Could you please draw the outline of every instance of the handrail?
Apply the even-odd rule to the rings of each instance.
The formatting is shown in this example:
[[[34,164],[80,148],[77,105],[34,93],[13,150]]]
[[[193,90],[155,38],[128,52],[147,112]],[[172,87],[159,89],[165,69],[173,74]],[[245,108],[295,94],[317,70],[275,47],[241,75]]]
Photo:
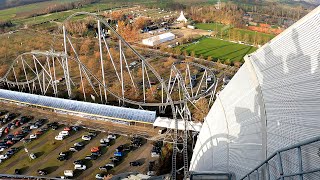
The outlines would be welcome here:
[[[302,168],[302,163],[301,164],[300,162],[302,162],[301,151],[301,147],[312,143],[320,141],[320,136],[319,136],[301,142],[287,147],[281,149],[275,152],[271,155],[263,162],[243,177],[242,176],[241,180],[245,180],[247,178],[250,180],[250,178],[249,176],[257,171],[258,171],[258,169],[265,165],[266,165],[270,164],[268,162],[273,158],[278,155],[279,156],[278,163],[282,164],[281,163],[281,153],[283,152],[297,148],[298,148],[299,151],[298,156],[299,156],[298,160],[300,161],[299,164],[300,168],[300,172],[297,173],[287,174],[280,173],[280,177],[276,179],[284,179],[284,177],[288,177],[301,175],[310,173],[319,172],[320,170],[320,169],[318,169],[307,171],[303,171]],[[282,168],[282,165],[279,166]]]

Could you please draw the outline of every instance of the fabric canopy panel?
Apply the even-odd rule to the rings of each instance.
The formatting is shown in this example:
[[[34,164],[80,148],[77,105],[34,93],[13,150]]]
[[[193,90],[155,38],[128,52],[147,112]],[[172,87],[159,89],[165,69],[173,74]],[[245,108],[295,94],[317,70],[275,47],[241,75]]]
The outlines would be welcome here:
[[[164,117],[157,117],[154,123],[153,122],[153,126],[158,127],[168,128],[171,129],[175,129],[175,120]],[[193,131],[200,132],[202,125],[201,123],[194,123],[196,122],[189,121],[187,124],[187,129]],[[184,130],[185,126],[185,124],[183,120],[178,120],[178,130]]]
[[[220,171],[233,173],[238,179],[244,176],[277,150],[300,142],[319,135],[320,129],[319,119],[320,113],[320,6],[278,36],[255,52],[245,57],[245,62],[226,87],[220,93],[205,120],[196,144],[190,166],[190,171]],[[303,167],[309,170],[319,167],[320,160],[317,156],[316,151],[303,151],[305,159]],[[297,157],[293,153],[285,155],[283,164],[285,172],[297,172]],[[270,165],[271,180],[279,175],[276,165]]]

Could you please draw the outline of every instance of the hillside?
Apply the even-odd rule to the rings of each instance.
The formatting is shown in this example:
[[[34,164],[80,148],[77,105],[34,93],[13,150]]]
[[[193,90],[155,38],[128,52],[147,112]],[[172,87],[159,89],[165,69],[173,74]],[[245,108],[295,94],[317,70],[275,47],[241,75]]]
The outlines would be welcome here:
[[[24,5],[40,2],[48,1],[52,1],[50,0],[0,0],[0,9],[4,9],[8,8],[13,7]]]

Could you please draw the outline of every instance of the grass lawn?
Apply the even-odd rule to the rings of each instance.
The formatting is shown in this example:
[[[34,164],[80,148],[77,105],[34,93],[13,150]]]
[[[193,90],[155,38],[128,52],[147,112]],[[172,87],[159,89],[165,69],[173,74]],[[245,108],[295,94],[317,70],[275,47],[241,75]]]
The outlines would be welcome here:
[[[194,26],[199,29],[216,31],[217,28],[218,32],[218,37],[221,37],[221,29],[223,29],[222,36],[223,39],[229,39],[229,29],[227,25],[225,25],[217,23],[199,23]],[[249,30],[236,28],[231,28],[237,32],[241,32],[240,33],[242,37],[246,34],[248,34],[250,37],[250,42],[252,42],[255,36],[259,36],[262,38],[268,39],[270,40],[275,37],[275,35],[263,33],[253,31]]]
[[[21,14],[33,11],[38,11],[42,10],[51,5],[57,4],[61,4],[71,2],[78,1],[76,0],[52,0],[54,1],[49,1],[34,3],[11,8],[0,10],[0,18],[2,21],[11,20],[14,18],[17,18],[17,13],[19,13]]]
[[[229,42],[217,39],[211,38],[204,38],[197,43],[193,43],[180,46],[181,50],[182,51],[186,50],[189,54],[193,51],[194,51],[198,58],[201,54],[205,57],[211,56],[213,59],[217,59],[224,60],[230,59],[231,63],[233,61],[238,61],[243,62],[243,57],[247,54],[251,53],[257,49],[257,48],[250,46],[239,44]]]
[[[215,31],[214,30],[218,29],[219,32],[225,25],[218,23],[199,23],[194,26],[198,29],[209,30]]]

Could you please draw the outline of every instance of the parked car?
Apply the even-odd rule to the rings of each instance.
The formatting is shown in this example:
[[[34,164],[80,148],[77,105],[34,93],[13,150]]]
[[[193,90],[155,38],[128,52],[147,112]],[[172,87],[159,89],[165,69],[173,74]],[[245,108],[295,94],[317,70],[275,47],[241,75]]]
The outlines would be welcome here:
[[[102,174],[96,174],[95,178],[98,179],[102,179],[100,180],[104,179],[105,176]],[[99,169],[100,169],[100,168],[99,167]]]
[[[69,150],[75,152],[77,152],[81,150],[83,148],[79,146],[72,146],[74,147],[70,147]]]
[[[55,140],[61,140],[59,141],[63,140],[65,136],[57,135],[59,136],[55,136]]]
[[[0,155],[0,160],[4,160],[9,158],[8,155],[4,154],[5,155]]]
[[[123,152],[119,151],[117,152],[116,153],[115,151],[114,156],[118,157],[122,157],[123,156]]]
[[[137,161],[134,161],[129,163],[131,167],[132,166],[141,166],[142,164],[141,163]]]
[[[73,162],[74,165],[79,164],[84,164],[85,162],[85,160],[77,160]]]
[[[113,167],[115,167],[115,164],[112,162],[108,163],[104,166],[115,168]]]
[[[31,131],[32,129],[36,129],[40,127],[39,126],[35,124],[34,124],[30,125],[30,127]]]
[[[38,174],[44,176],[42,175],[47,175],[49,173],[47,171],[43,169],[40,169],[36,172],[38,172]]]
[[[59,128],[59,126],[58,122],[51,122],[53,123],[49,123],[48,122],[47,127],[53,129],[51,130],[55,130]]]
[[[113,140],[117,138],[116,135],[112,134],[110,134],[106,137],[109,139],[113,139]]]
[[[80,126],[71,126],[71,129],[74,131],[79,131],[80,130]]]
[[[92,152],[91,155],[96,156],[101,156],[102,155],[101,152],[97,151],[99,152]]]
[[[21,174],[21,170],[19,169],[15,169],[14,174],[19,175]]]
[[[36,159],[37,158],[35,154],[34,153],[30,153],[29,156],[31,159]]]
[[[160,155],[160,153],[158,152],[151,152],[151,157],[159,157]]]
[[[87,134],[92,137],[93,137],[97,136],[97,132],[93,131],[91,131]]]
[[[104,139],[100,139],[100,143],[109,143],[110,141],[110,139],[108,138],[102,138]]]
[[[90,154],[91,155],[87,155],[85,158],[85,159],[90,160],[95,160],[99,157],[98,156]]]
[[[98,147],[93,147],[91,148],[91,152],[99,152],[100,151],[100,147],[96,146]]]
[[[106,166],[102,166],[98,168],[100,169],[98,170],[103,171],[107,171],[111,169],[112,169],[112,167]]]
[[[83,135],[82,138],[82,139],[86,141],[90,141],[92,138],[92,137],[87,135]]]
[[[31,134],[29,138],[33,140],[33,139],[37,139],[37,134]]]
[[[117,147],[116,150],[118,152],[119,152],[123,151],[124,147],[124,145],[121,145]]]
[[[68,159],[68,155],[71,153],[68,151],[64,151],[66,152],[60,152],[58,158],[56,158],[60,161],[67,160]]]
[[[64,176],[67,177],[73,177],[73,170],[65,170],[64,172]]]
[[[40,119],[36,121],[35,124],[36,125],[39,127],[43,125],[45,123],[46,119]]]
[[[86,170],[86,165],[79,164],[75,164],[77,165],[74,165],[74,169],[81,170]]]
[[[101,145],[99,146],[104,147],[109,146],[111,145],[107,142],[104,142],[99,144]]]
[[[60,161],[62,161],[67,160],[66,156],[59,156],[56,158]]]
[[[121,157],[119,156],[114,156],[116,157],[111,157],[110,160],[115,163],[115,162],[119,162],[121,159]]]
[[[64,136],[69,136],[69,131],[64,131],[66,130],[59,132],[59,135]]]
[[[80,147],[84,147],[86,145],[82,142],[77,142],[73,144],[75,145],[74,146]]]

